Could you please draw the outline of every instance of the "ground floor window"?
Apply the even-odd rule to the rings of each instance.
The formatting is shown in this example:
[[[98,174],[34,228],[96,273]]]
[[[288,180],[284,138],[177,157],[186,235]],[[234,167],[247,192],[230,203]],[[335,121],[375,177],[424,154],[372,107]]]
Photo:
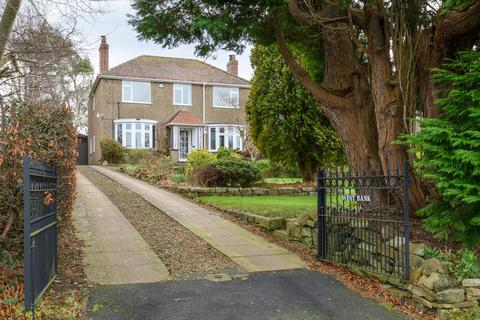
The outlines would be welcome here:
[[[122,144],[125,148],[155,148],[154,140],[155,142],[155,121],[149,120],[130,121],[126,120],[115,120],[114,125],[114,130],[115,140]]]
[[[209,151],[218,151],[218,149],[222,148],[239,150],[243,150],[242,137],[245,129],[240,126],[210,126],[208,130]]]

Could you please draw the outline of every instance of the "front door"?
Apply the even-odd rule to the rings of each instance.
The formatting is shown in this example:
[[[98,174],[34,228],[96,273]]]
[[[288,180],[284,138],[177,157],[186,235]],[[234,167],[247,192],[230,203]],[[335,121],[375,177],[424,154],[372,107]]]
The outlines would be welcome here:
[[[190,133],[190,129],[180,129],[180,134],[179,132],[180,137],[179,142],[179,160],[184,162],[187,158],[189,152],[190,140],[191,138]]]

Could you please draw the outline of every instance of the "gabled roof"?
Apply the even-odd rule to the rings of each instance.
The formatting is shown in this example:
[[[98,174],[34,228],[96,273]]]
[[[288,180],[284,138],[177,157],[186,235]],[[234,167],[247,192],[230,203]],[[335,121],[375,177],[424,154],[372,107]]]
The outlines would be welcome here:
[[[121,64],[99,75],[99,77],[109,77],[107,76],[119,77],[152,79],[156,79],[166,81],[174,81],[195,82],[241,85],[249,85],[249,81],[231,74],[226,71],[220,69],[199,60],[156,56],[142,55]]]
[[[183,109],[181,110],[180,110],[168,121],[167,126],[174,125],[184,125],[201,126],[205,126],[205,123],[203,122],[190,111]]]

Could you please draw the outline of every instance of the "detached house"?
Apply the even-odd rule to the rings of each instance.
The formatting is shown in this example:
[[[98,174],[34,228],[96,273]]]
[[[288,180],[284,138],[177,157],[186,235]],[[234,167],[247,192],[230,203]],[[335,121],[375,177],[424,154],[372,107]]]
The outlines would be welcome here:
[[[88,114],[89,164],[98,164],[101,158],[100,141],[106,138],[114,139],[127,148],[158,149],[168,151],[173,161],[185,161],[191,151],[197,149],[207,149],[213,153],[221,147],[242,150],[245,130],[245,108],[250,86],[248,81],[238,77],[238,62],[232,54],[225,71],[198,60],[153,56],[140,56],[110,69],[108,65],[108,54],[109,48],[105,36],[101,36],[100,50],[100,73],[95,80],[89,101]]]

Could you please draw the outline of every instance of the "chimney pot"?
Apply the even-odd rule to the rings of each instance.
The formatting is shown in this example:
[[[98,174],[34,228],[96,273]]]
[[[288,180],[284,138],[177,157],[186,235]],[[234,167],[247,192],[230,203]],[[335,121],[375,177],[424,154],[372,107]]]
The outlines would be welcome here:
[[[109,46],[107,42],[106,36],[102,35],[101,37],[101,41],[99,49],[99,65],[100,73],[103,73],[109,70]]]
[[[237,62],[236,57],[234,54],[230,54],[232,55],[229,55],[229,60],[227,64],[227,72],[235,76],[238,76],[238,60]]]

